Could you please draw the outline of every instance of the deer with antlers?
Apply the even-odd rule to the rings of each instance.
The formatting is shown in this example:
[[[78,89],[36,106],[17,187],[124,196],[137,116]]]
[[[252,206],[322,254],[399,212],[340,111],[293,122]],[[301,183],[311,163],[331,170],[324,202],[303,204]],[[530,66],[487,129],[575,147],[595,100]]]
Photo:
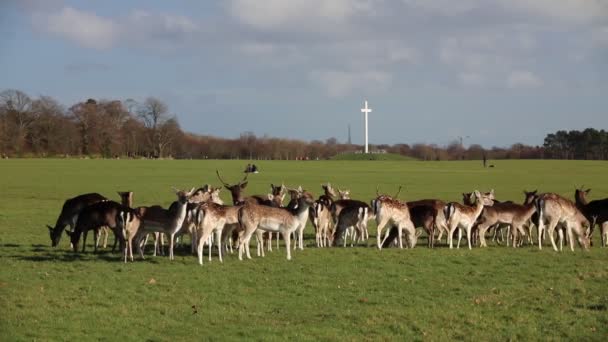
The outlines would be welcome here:
[[[592,189],[583,190],[583,187],[575,190],[575,199],[576,205],[591,224],[591,228],[589,234],[589,238],[592,238],[594,229],[596,224],[600,226],[601,246],[605,248],[608,244],[608,198],[604,199],[594,200],[588,203],[587,196]]]
[[[547,232],[554,250],[558,251],[553,234],[558,225],[560,229],[560,245],[563,239],[562,228],[566,231],[569,239],[570,249],[574,252],[574,236],[575,234],[580,246],[584,249],[588,249],[590,242],[589,238],[590,228],[590,223],[580,210],[576,206],[573,202],[555,193],[546,193],[538,196],[535,202],[537,212],[539,216],[538,229],[538,241],[539,249],[542,249],[542,234],[546,226]]]
[[[458,227],[458,249],[462,234],[462,230],[466,231],[469,250],[472,249],[471,242],[471,237],[473,225],[475,224],[485,205],[489,206],[493,205],[493,190],[491,191],[491,195],[483,194],[476,190],[474,191],[475,201],[475,206],[469,206],[455,202],[451,202],[446,205],[443,210],[448,224],[448,239],[449,249],[453,248],[453,234]]]
[[[410,248],[414,248],[416,244],[419,234],[412,223],[408,206],[406,202],[400,201],[397,198],[401,190],[401,186],[394,197],[379,193],[378,189],[376,190],[377,198],[371,201],[371,207],[377,223],[377,248],[382,249],[384,242],[388,239],[390,230],[389,229],[381,242],[382,231],[387,224],[397,227],[397,240],[399,248],[403,248],[403,242],[402,238],[403,232],[405,229],[407,243]]]

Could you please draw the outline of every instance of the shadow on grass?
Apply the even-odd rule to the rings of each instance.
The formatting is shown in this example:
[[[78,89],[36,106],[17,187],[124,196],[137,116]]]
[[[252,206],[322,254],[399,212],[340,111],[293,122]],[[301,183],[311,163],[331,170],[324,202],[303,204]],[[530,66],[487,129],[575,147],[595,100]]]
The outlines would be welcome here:
[[[0,248],[6,247],[7,248],[18,248],[22,247],[22,245],[10,243],[6,243],[4,244],[0,244]]]

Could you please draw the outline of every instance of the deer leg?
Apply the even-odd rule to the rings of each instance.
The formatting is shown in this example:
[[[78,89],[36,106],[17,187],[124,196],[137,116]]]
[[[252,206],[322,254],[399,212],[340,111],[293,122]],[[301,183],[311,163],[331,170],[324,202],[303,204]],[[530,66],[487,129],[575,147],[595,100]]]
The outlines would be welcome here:
[[[601,223],[600,229],[601,241],[601,246],[605,248],[608,243],[608,221]]]
[[[472,234],[473,225],[468,225],[466,229],[467,235],[467,241],[469,250],[473,249],[472,248],[471,242],[472,238],[471,234]]]
[[[290,242],[291,235],[288,231],[284,230],[282,231],[283,239],[284,239],[287,253],[287,260],[291,260],[291,255],[290,246],[291,240]]]
[[[377,225],[377,245],[378,249],[382,249],[382,245],[381,238],[382,234],[381,234],[384,227],[387,224],[388,220],[389,219],[383,218]]]
[[[175,234],[173,233],[170,234],[169,252],[169,258],[170,260],[174,260],[173,250],[174,246]]]
[[[549,222],[547,229],[547,235],[549,236],[552,246],[555,251],[558,251],[558,249],[555,242],[554,233],[556,226],[559,223],[555,220],[553,220]]]

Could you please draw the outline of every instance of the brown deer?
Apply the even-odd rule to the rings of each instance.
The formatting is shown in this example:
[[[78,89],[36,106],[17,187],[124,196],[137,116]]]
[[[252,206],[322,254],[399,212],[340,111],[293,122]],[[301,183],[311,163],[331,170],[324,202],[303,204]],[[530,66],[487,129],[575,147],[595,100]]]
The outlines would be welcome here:
[[[245,231],[239,244],[239,260],[242,260],[242,253],[246,252],[247,258],[251,258],[249,251],[249,240],[257,228],[266,231],[280,232],[284,240],[287,251],[287,259],[290,260],[291,256],[290,246],[291,242],[291,234],[297,230],[308,217],[308,209],[314,202],[312,194],[304,190],[300,194],[297,199],[297,205],[290,209],[276,208],[250,203],[245,204],[239,212],[239,222]]]
[[[570,249],[574,252],[574,235],[576,235],[578,242],[583,249],[588,249],[590,244],[589,239],[590,223],[580,210],[576,206],[573,202],[555,193],[546,193],[538,196],[535,202],[537,211],[539,215],[538,230],[538,241],[539,249],[542,249],[542,234],[546,224],[547,232],[554,250],[558,251],[553,234],[556,227],[560,225],[560,245],[562,240],[561,229],[565,229],[569,239]]]
[[[132,263],[134,261],[133,254],[133,241],[136,236],[139,229],[141,225],[141,218],[138,210],[123,206],[123,208],[119,211],[118,216],[118,223],[122,228],[122,233],[125,240],[125,244],[123,252],[124,262],[127,263],[128,256],[130,258]]]
[[[231,185],[225,182],[221,177],[218,170],[216,170],[217,177],[227,190],[229,190],[231,194],[233,202],[233,205],[242,205],[246,203],[262,204],[269,200],[267,196],[256,195],[245,197],[243,193],[248,184],[247,178],[249,174],[246,174],[244,178],[236,184]]]
[[[536,191],[528,192],[524,191],[526,197],[523,205],[510,202],[496,203],[492,206],[486,206],[478,219],[477,226],[479,237],[481,247],[487,247],[485,238],[485,234],[490,227],[498,225],[509,225],[513,242],[512,246],[517,248],[518,244],[517,238],[520,233],[523,237],[527,234],[524,228],[529,222],[532,216],[536,211],[536,207],[534,202],[537,193]]]
[[[70,238],[74,252],[78,251],[80,236],[83,235],[82,253],[85,251],[87,234],[89,230],[94,230],[95,240],[96,242],[101,226],[108,226],[114,233],[116,238],[120,240],[121,249],[125,240],[122,235],[122,227],[117,223],[117,219],[121,211],[129,209],[114,201],[101,201],[90,205],[82,209],[79,214],[74,230],[71,232],[66,230],[66,233]],[[97,252],[97,245],[94,243],[94,251]]]
[[[589,238],[592,239],[594,228],[597,223],[600,227],[601,243],[602,247],[606,247],[608,244],[608,198],[599,200],[594,200],[588,203],[587,196],[592,189],[583,190],[581,189],[575,189],[575,199],[576,205],[591,224],[591,228],[589,234]]]
[[[453,248],[453,234],[458,227],[458,249],[462,235],[462,231],[465,230],[467,235],[468,248],[472,250],[471,241],[472,228],[485,205],[493,205],[492,195],[482,194],[476,190],[474,191],[475,201],[475,206],[469,206],[454,202],[450,202],[445,206],[443,211],[448,223],[448,239],[449,249]],[[493,191],[490,192],[493,196]]]
[[[445,207],[445,202],[437,199],[422,199],[424,200],[412,201],[407,202],[410,211],[411,219],[415,227],[423,227],[428,236],[428,242],[427,240],[428,247],[433,248],[435,244],[435,235],[436,231],[439,231],[439,240],[440,242],[443,232],[448,230],[446,220],[442,209]]]
[[[160,206],[142,207],[138,208],[142,221],[136,240],[138,247],[140,239],[149,233],[163,233],[168,235],[170,240],[169,249],[169,256],[170,260],[174,260],[173,249],[176,235],[182,227],[184,219],[186,218],[188,201],[196,189],[193,188],[188,192],[173,188],[178,198],[177,204],[171,210],[165,209]],[[140,253],[143,259],[143,251],[140,247]]]
[[[133,198],[133,192],[129,191],[125,192],[117,192],[121,199],[121,204],[127,207],[132,208]],[[109,227],[103,226],[105,227],[101,227],[100,233],[96,242],[97,247],[99,247],[101,241],[101,237],[103,234],[103,243],[102,247],[105,249],[107,246],[107,242],[110,231]],[[114,252],[118,241],[115,238],[112,250]]]
[[[89,193],[81,195],[66,200],[63,205],[62,209],[54,227],[47,225],[49,230],[52,247],[56,247],[59,243],[63,232],[66,226],[70,225],[70,230],[74,231],[79,212],[86,207],[95,203],[108,200],[107,198],[97,193]]]
[[[383,241],[381,242],[382,229],[389,223],[397,227],[397,239],[399,248],[403,248],[403,242],[402,240],[403,230],[405,230],[407,235],[407,240],[409,248],[414,248],[417,242],[417,239],[420,234],[416,232],[414,225],[411,220],[409,209],[407,203],[398,200],[387,195],[380,195],[377,190],[377,198],[371,201],[371,207],[377,223],[377,248],[382,249],[384,243],[389,237],[390,229],[386,234]]]

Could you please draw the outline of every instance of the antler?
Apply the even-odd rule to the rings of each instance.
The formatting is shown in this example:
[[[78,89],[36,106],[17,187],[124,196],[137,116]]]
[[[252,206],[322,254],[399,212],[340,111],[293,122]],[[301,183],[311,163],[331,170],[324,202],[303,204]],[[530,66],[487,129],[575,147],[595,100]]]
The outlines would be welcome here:
[[[401,187],[400,185],[398,191],[394,197],[396,200],[399,194],[402,189],[402,185]]]
[[[238,185],[240,186],[241,185],[247,180],[248,174],[249,173],[246,173],[244,178],[242,178],[244,179],[240,181]]]
[[[379,196],[379,185],[377,185],[376,190],[376,195]]]
[[[223,180],[220,175],[218,170],[216,168],[216,173],[219,180],[221,180],[219,181],[223,183],[223,185],[229,187],[230,185]]]

